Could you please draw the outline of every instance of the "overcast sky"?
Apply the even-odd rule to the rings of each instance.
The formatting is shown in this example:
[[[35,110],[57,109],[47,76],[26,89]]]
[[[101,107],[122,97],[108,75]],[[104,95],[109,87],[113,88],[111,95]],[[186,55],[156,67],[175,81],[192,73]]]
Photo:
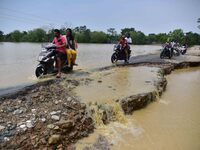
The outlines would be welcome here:
[[[8,33],[12,31],[17,29],[21,31],[27,31],[36,28],[40,27],[47,28],[51,26],[55,28],[60,28],[66,25],[70,27],[74,27],[78,26],[85,25],[93,31],[96,30],[106,31],[109,28],[115,28],[119,33],[122,28],[129,27],[133,27],[137,30],[139,30],[146,34],[153,33],[168,32],[178,28],[182,29],[186,32],[190,31],[200,33],[200,29],[197,28],[197,19],[200,18],[200,0],[0,0],[0,28],[4,33]]]

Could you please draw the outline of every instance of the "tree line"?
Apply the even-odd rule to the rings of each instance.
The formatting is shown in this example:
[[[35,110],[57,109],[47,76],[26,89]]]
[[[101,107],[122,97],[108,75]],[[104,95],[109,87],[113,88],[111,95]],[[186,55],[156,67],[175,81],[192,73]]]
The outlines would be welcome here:
[[[188,32],[184,33],[182,29],[176,29],[173,31],[168,32],[170,33],[161,33],[155,34],[153,33],[146,35],[141,31],[134,30],[136,29],[134,28],[125,28],[121,29],[121,33],[119,35],[117,32],[114,28],[109,28],[106,33],[102,31],[92,31],[85,26],[81,26],[73,28],[73,33],[78,43],[116,43],[122,35],[129,33],[133,41],[133,44],[160,44],[164,43],[168,41],[174,40],[180,43],[180,44],[184,44],[185,43],[189,45],[200,45],[200,36],[198,33]],[[51,42],[54,36],[53,32],[53,28],[47,31],[41,28],[37,28],[29,31],[22,31],[16,30],[8,34],[4,34],[3,31],[0,31],[0,41],[3,42]],[[66,28],[60,28],[61,34],[65,34]]]

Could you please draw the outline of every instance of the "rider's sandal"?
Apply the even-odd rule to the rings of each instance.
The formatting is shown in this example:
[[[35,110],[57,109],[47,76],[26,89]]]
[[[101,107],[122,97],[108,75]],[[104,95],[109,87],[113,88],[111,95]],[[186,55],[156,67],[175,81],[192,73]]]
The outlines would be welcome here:
[[[62,75],[58,74],[57,73],[56,78],[60,78],[61,76]]]
[[[78,66],[78,64],[74,63],[73,64],[74,66]]]

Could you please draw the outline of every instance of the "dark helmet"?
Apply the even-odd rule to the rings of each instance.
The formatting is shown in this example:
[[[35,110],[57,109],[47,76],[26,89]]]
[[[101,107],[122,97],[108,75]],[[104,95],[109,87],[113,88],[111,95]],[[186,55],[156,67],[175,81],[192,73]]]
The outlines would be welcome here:
[[[130,33],[126,33],[126,37],[130,37]]]

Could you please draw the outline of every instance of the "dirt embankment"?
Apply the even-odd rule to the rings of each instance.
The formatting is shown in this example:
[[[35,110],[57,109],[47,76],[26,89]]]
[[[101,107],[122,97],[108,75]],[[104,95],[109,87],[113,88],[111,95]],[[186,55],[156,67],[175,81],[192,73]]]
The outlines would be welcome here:
[[[47,81],[41,84],[32,86],[24,89],[21,91],[14,94],[10,94],[0,98],[0,115],[1,123],[0,140],[2,149],[38,149],[46,147],[55,148],[59,148],[61,149],[67,145],[74,142],[78,139],[82,137],[86,136],[93,131],[94,127],[92,118],[88,115],[86,109],[86,105],[78,100],[71,94],[71,90],[76,86],[77,86],[81,83],[86,84],[86,80],[82,81],[70,80],[60,79],[62,80],[55,80]]]

